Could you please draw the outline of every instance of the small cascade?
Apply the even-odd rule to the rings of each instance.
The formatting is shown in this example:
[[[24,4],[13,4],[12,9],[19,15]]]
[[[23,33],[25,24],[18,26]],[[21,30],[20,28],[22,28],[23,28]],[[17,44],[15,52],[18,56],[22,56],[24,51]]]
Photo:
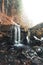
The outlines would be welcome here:
[[[17,27],[15,25],[15,32],[14,30],[15,34],[14,37],[15,35],[15,43],[17,43]]]
[[[20,44],[20,26],[18,26],[18,41]]]
[[[15,43],[20,43],[20,25],[16,25],[15,28]]]

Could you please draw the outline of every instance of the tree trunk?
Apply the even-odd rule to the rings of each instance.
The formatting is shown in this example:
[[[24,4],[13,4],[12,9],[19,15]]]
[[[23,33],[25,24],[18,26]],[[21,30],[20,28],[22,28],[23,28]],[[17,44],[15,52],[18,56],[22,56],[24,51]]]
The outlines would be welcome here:
[[[2,0],[2,13],[5,13],[4,8],[4,0]]]
[[[14,0],[12,0],[11,12],[11,16],[14,16]]]
[[[7,5],[6,9],[6,13],[8,16],[8,5],[9,1],[7,0],[7,4],[5,5]]]

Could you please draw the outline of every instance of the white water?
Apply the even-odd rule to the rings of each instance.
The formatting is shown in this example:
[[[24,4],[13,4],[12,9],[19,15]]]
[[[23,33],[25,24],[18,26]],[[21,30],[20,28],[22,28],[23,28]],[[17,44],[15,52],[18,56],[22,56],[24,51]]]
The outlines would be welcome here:
[[[15,27],[15,43],[20,43],[20,26],[18,25],[16,26]]]

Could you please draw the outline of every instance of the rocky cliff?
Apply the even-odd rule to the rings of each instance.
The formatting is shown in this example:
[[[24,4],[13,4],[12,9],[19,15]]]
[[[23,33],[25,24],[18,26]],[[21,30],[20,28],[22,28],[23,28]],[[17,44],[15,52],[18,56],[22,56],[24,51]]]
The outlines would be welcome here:
[[[39,39],[42,35],[43,38],[43,23],[41,23],[37,25],[30,29],[32,35],[34,35],[38,37]]]

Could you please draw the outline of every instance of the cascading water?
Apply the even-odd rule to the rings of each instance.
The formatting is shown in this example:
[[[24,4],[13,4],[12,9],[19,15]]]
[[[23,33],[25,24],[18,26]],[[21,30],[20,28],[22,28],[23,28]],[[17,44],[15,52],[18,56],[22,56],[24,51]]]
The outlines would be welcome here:
[[[21,34],[20,29],[20,25],[16,25],[15,28],[15,42],[14,46],[21,48],[20,47],[22,48],[23,46],[24,45],[20,43]]]
[[[15,43],[20,43],[20,25],[16,25],[18,26],[15,26]]]
[[[17,43],[17,26],[15,26],[15,36],[14,34],[15,38],[15,43]]]
[[[18,41],[20,44],[20,26],[18,26]]]

